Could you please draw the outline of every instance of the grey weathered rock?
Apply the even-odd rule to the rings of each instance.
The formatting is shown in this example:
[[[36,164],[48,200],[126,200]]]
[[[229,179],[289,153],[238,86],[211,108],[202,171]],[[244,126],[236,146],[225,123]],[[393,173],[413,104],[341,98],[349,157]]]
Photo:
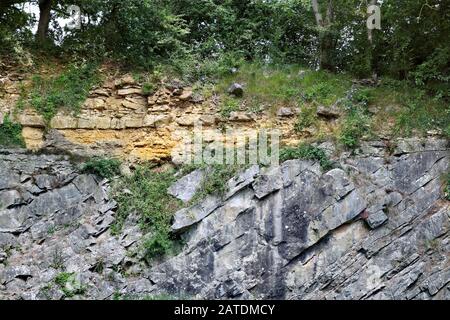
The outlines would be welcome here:
[[[244,93],[244,89],[242,85],[242,84],[237,83],[233,83],[228,89],[228,93],[233,95],[237,97],[242,97]]]
[[[271,172],[267,174],[262,174],[253,182],[252,186],[254,191],[257,198],[261,199],[274,192],[279,190],[283,187],[283,183],[282,178],[280,172],[274,171],[276,172]]]
[[[255,179],[255,177],[259,174],[260,170],[259,166],[258,165],[254,165],[240,173],[233,178],[229,180],[227,184],[228,190],[224,198],[227,199],[231,198],[236,193],[252,184]]]
[[[232,112],[231,111],[229,118],[230,121],[239,122],[250,122],[254,120],[252,116],[252,115],[249,114],[245,112],[241,112],[236,111]]]
[[[337,106],[333,106],[327,107],[320,105],[317,109],[317,115],[326,118],[339,118],[341,115],[341,113],[338,107]]]
[[[385,213],[381,210],[378,211],[370,214],[366,220],[369,226],[373,229],[375,229],[379,227],[385,222],[389,219],[388,218]]]
[[[19,191],[13,189],[13,190],[0,191],[0,210],[3,208],[7,208],[14,205],[18,205],[22,203],[23,203],[23,198]]]
[[[173,230],[182,235],[185,247],[177,254],[147,265],[143,258],[142,245],[148,236],[139,228],[139,213],[130,213],[120,234],[114,237],[109,230],[118,204],[107,194],[108,184],[92,176],[78,173],[64,157],[28,154],[14,151],[0,151],[0,198],[5,202],[0,209],[0,297],[6,299],[60,299],[67,298],[54,279],[62,272],[74,273],[68,288],[75,289],[81,285],[84,293],[75,295],[73,299],[111,299],[116,293],[137,298],[147,295],[167,294],[181,297],[223,299],[449,299],[450,203],[442,198],[442,177],[448,172],[450,156],[447,141],[435,139],[422,140],[409,139],[397,141],[395,155],[388,155],[392,148],[381,141],[363,143],[357,155],[344,154],[336,160],[336,168],[324,173],[317,161],[290,160],[275,168],[249,167],[228,182],[228,191],[223,198],[209,197],[194,206],[180,210],[174,217]],[[183,177],[176,188],[181,193],[187,190],[183,186]],[[330,155],[335,153],[329,145]]]
[[[379,150],[376,155],[342,160],[343,169],[335,169],[323,174],[313,162],[292,160],[282,164],[279,177],[259,175],[253,183],[257,190],[243,188],[195,225],[188,233],[186,250],[179,255],[152,269],[149,276],[159,290],[178,294],[183,286],[185,294],[198,297],[221,298],[282,298],[317,299],[426,298],[449,297],[445,284],[449,277],[443,272],[449,258],[432,248],[449,246],[447,238],[441,236],[448,234],[449,222],[449,204],[437,202],[441,195],[437,178],[448,169],[449,153],[417,156],[414,152],[401,157],[393,157],[387,161],[378,161]],[[422,251],[429,250],[441,261],[434,269],[440,276],[433,282],[428,280],[430,273],[424,269],[431,264]],[[361,219],[369,211],[368,221],[375,229],[368,228]],[[389,220],[382,209],[389,211]],[[367,144],[368,150],[377,144]],[[412,189],[413,194],[403,193]],[[257,191],[261,199],[255,198]],[[400,175],[399,166],[404,169]],[[405,183],[414,185],[407,188]]]
[[[203,219],[220,206],[221,200],[214,196],[207,196],[201,203],[191,206],[192,207],[182,209],[175,213],[174,219],[175,221],[172,226],[172,230],[178,232],[183,230],[186,228],[195,224]]]
[[[277,116],[280,117],[290,117],[295,115],[297,113],[295,112],[294,112],[292,108],[286,107],[281,107],[277,112]]]
[[[204,178],[204,172],[201,170],[196,170],[183,177],[176,182],[168,189],[168,193],[173,196],[181,200],[186,203],[190,201],[194,196],[198,190],[200,188]]]

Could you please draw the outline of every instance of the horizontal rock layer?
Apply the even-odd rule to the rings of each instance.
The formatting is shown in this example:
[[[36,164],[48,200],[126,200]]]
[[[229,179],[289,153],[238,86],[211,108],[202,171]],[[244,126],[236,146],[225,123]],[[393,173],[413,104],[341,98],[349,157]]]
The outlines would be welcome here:
[[[244,110],[235,111],[228,117],[220,117],[220,99],[216,96],[209,99],[205,99],[189,87],[184,87],[180,84],[166,84],[148,96],[143,94],[141,86],[130,75],[114,80],[108,79],[99,87],[92,89],[87,99],[82,105],[79,114],[73,114],[62,108],[48,125],[41,116],[30,106],[15,113],[15,107],[20,97],[22,80],[6,78],[0,90],[0,124],[5,115],[9,115],[24,127],[22,134],[25,140],[27,148],[33,150],[45,149],[49,147],[78,155],[114,156],[131,161],[158,161],[173,157],[176,161],[186,153],[186,148],[191,148],[192,140],[187,139],[192,136],[195,125],[202,125],[205,130],[204,144],[208,144],[221,138],[215,138],[215,134],[222,131],[224,124],[231,129],[239,129],[246,132],[263,128],[275,128],[280,130],[283,142],[287,144],[297,144],[300,138],[294,129],[296,118],[295,108],[283,107],[282,114],[273,118],[269,114],[248,112]],[[235,132],[234,137],[240,137],[243,133]],[[31,82],[24,76],[24,84]],[[44,130],[47,125],[51,130]]]

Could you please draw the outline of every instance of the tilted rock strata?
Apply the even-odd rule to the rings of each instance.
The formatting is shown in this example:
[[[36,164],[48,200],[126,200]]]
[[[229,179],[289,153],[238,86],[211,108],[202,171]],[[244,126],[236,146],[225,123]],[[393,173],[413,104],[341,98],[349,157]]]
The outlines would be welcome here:
[[[353,156],[342,154],[335,169],[324,173],[316,161],[288,160],[278,168],[262,169],[254,166],[228,182],[229,191],[223,199],[212,197],[198,205],[181,210],[175,215],[173,230],[181,234],[187,243],[181,253],[147,266],[137,254],[144,238],[133,214],[127,221],[122,234],[112,237],[109,228],[115,214],[116,203],[108,195],[108,184],[89,175],[79,174],[66,160],[53,156],[41,156],[7,152],[0,152],[0,198],[3,204],[0,213],[0,297],[11,299],[61,299],[65,294],[53,279],[63,270],[75,274],[85,290],[76,297],[110,299],[116,293],[138,297],[161,294],[193,298],[294,299],[450,299],[449,231],[450,203],[443,199],[443,177],[448,171],[450,154],[447,140],[425,140],[398,140],[396,149],[387,148],[380,142],[365,143],[362,147],[363,153]],[[175,195],[186,199],[192,195],[179,192],[181,181],[170,190]],[[194,175],[186,180],[197,181],[202,175]]]

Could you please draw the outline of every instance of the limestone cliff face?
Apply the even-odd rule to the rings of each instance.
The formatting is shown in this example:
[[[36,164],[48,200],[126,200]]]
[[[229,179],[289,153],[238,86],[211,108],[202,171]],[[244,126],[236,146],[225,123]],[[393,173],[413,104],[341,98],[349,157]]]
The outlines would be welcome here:
[[[182,157],[186,144],[192,144],[192,135],[194,124],[202,125],[205,136],[204,144],[210,143],[215,132],[225,126],[234,129],[240,129],[244,134],[249,131],[262,128],[281,130],[282,142],[286,144],[297,144],[300,138],[294,129],[296,114],[294,109],[285,108],[276,116],[266,113],[250,113],[243,111],[236,111],[226,118],[220,117],[220,98],[216,96],[206,98],[189,87],[185,87],[178,81],[167,82],[156,92],[149,96],[143,94],[141,86],[129,75],[120,78],[112,77],[108,79],[100,86],[93,89],[82,107],[80,114],[75,115],[62,110],[53,118],[46,131],[43,118],[30,107],[15,114],[14,109],[20,95],[20,84],[29,82],[26,78],[16,75],[12,75],[2,80],[0,94],[0,124],[8,113],[24,126],[23,135],[28,149],[37,150],[43,148],[52,150],[65,151],[84,156],[104,155],[115,156],[128,161],[158,161],[170,158],[177,162],[177,153]]]
[[[450,203],[443,198],[443,176],[448,172],[450,156],[448,141],[432,139],[422,140],[398,140],[394,152],[380,141],[364,143],[358,155],[342,154],[333,170],[324,173],[317,162],[297,160],[288,161],[275,168],[265,169],[253,166],[228,182],[229,191],[224,198],[209,197],[201,204],[176,212],[172,228],[184,237],[186,244],[180,254],[149,265],[137,253],[143,236],[132,214],[126,222],[122,234],[113,237],[109,229],[114,217],[117,203],[108,196],[108,182],[80,173],[64,157],[4,150],[0,152],[0,298],[17,299],[68,298],[68,290],[77,298],[111,299],[115,294],[135,296],[166,294],[190,298],[297,299],[450,299],[450,270],[449,251]],[[168,191],[180,197],[185,197],[183,185],[187,183],[195,189],[199,176],[194,173],[190,177],[180,180]],[[62,288],[54,282],[62,270],[73,277],[72,288]]]

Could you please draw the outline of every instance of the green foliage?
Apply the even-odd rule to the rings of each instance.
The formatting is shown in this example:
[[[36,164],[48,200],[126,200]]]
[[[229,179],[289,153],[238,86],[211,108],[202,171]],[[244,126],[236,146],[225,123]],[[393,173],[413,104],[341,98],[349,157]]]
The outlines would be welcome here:
[[[83,172],[89,173],[97,175],[101,177],[110,179],[120,174],[120,167],[121,163],[118,159],[99,158],[95,158],[90,160],[83,164],[82,169]]]
[[[63,272],[64,273],[59,273],[55,278],[54,280],[56,284],[62,287],[66,287],[65,286],[73,276],[75,274],[71,273]]]
[[[357,103],[367,106],[373,99],[372,92],[373,94],[373,89],[369,88],[365,88],[357,91],[354,95],[353,100]]]
[[[139,222],[143,230],[150,233],[143,246],[145,250],[148,259],[157,256],[166,254],[170,252],[174,245],[174,239],[170,232],[170,225],[173,214],[181,207],[181,202],[167,194],[167,190],[175,180],[174,172],[170,170],[166,172],[154,172],[150,166],[141,166],[136,169],[132,176],[126,177],[122,177],[115,184],[113,193],[119,205],[116,215],[116,221],[112,227],[112,231],[117,234],[121,229],[128,215],[133,212],[139,214]]]
[[[318,109],[313,106],[310,107],[306,106],[302,108],[301,108],[296,125],[295,126],[295,131],[300,132],[307,128],[308,128],[317,123],[318,120],[317,115],[317,110]]]
[[[302,80],[303,96],[304,102],[314,102],[320,105],[329,106],[337,102],[337,100],[345,96],[346,92],[350,89],[351,85],[350,76],[343,74],[334,74],[324,71],[307,71]]]
[[[147,82],[143,84],[142,89],[142,93],[145,95],[152,95],[156,92],[157,88],[156,87],[153,83]]]
[[[413,74],[413,76],[417,85],[422,86],[426,84],[434,84],[438,83],[445,84],[446,89],[449,90],[450,80],[450,47],[438,47],[430,57],[424,62],[417,67]],[[450,96],[448,96],[449,92],[448,91],[445,93],[447,98],[450,98]],[[444,95],[444,92],[440,93]]]
[[[346,147],[350,149],[354,149],[358,147],[361,139],[364,136],[371,133],[371,119],[368,110],[368,106],[372,98],[372,93],[371,89],[365,88],[360,88],[355,91],[352,90],[345,98],[341,100],[341,106],[345,108],[346,112],[345,117],[341,123],[340,130],[338,137],[338,141]]]
[[[333,166],[333,164],[323,149],[307,144],[301,144],[297,147],[290,147],[284,148],[280,150],[280,161],[282,162],[293,159],[301,159],[319,161],[320,164],[323,170],[326,171],[330,170]]]
[[[342,124],[341,130],[338,139],[342,144],[348,148],[353,149],[358,148],[360,140],[368,132],[369,126],[369,117],[360,109],[356,108],[351,110],[347,115]]]
[[[228,64],[216,63],[231,52],[248,61],[264,60],[268,62],[298,63],[315,67],[320,64],[330,69],[351,71],[364,78],[376,73],[403,79],[413,79],[419,84],[433,87],[433,92],[444,95],[448,89],[449,65],[450,4],[446,1],[390,1],[382,4],[383,28],[373,32],[373,41],[369,44],[366,25],[366,5],[356,0],[343,0],[337,3],[321,0],[317,1],[325,21],[322,26],[317,25],[310,1],[304,0],[241,1],[189,0],[94,0],[90,1],[75,0],[71,1],[52,1],[52,28],[48,36],[55,53],[81,57],[114,58],[128,67],[152,69],[162,63],[185,71],[193,78],[199,79]],[[0,51],[11,53],[24,46],[33,47],[31,28],[36,18],[19,6],[13,6],[14,1],[0,6]],[[57,23],[57,19],[63,17],[69,5],[79,5],[84,16],[89,17],[81,29],[65,30]],[[333,88],[324,84],[318,84],[305,94],[308,99],[313,99],[317,96],[327,96]],[[331,21],[325,17],[329,9]]]
[[[170,235],[169,225],[159,225],[155,230],[153,234],[147,239],[143,242],[143,247],[145,251],[145,255],[147,260],[151,260],[153,258],[158,256],[162,256],[171,251],[173,247],[173,240]]]
[[[397,134],[406,135],[410,135],[413,133],[423,134],[430,130],[434,130],[438,129],[442,130],[443,134],[449,136],[450,116],[450,106],[443,101],[432,100],[428,97],[425,96],[424,92],[419,92],[415,95],[409,95],[405,100],[405,106],[396,114],[396,126],[395,130]]]
[[[191,202],[195,203],[203,199],[209,195],[213,195],[224,196],[228,189],[227,182],[237,174],[237,173],[245,168],[245,166],[236,164],[232,165],[220,164],[216,164],[212,165],[203,165],[199,167],[205,171],[205,177],[199,190],[196,194]]]
[[[54,77],[46,78],[36,74],[33,78],[31,91],[27,97],[21,97],[27,100],[30,105],[35,108],[37,112],[43,116],[48,125],[51,120],[57,113],[60,108],[64,108],[75,113],[79,113],[82,104],[86,99],[91,88],[98,82],[97,71],[95,64],[83,64],[79,65],[71,65],[59,75]]]
[[[295,105],[297,100],[300,98],[302,78],[298,76],[301,67],[293,65],[266,65],[258,63],[245,63],[234,73],[229,73],[220,80],[217,86],[219,92],[226,92],[230,85],[235,82],[245,84],[245,100],[247,105],[253,105],[272,106],[274,110],[279,106],[284,106],[287,104]]]
[[[159,0],[130,0],[125,2],[120,0],[94,0],[92,1],[77,1],[73,4],[79,5],[83,13],[89,13],[90,20],[98,22],[84,25],[82,30],[73,30],[67,33],[62,42],[62,47],[67,53],[85,56],[93,55],[100,58],[109,57],[119,61],[128,68],[150,70],[160,63],[186,54],[188,48],[187,41],[188,29],[184,20],[178,15],[173,13],[168,4]]]
[[[398,78],[408,78],[412,76],[419,81],[428,82],[428,72],[432,77],[439,76],[448,77],[449,73],[448,64],[449,60],[443,61],[447,55],[445,48],[449,48],[450,21],[448,17],[450,10],[450,3],[446,1],[429,1],[425,4],[421,1],[409,1],[404,3],[397,1],[393,1],[383,7],[383,33],[376,38],[375,49],[378,53],[376,57],[378,67],[381,73],[388,74]],[[416,78],[414,74],[415,70],[418,74]]]
[[[32,18],[25,12],[13,7],[8,7],[6,8],[0,7],[0,56],[8,58],[13,58],[25,63],[29,62],[29,58],[24,47],[25,44],[29,44],[32,37],[31,31],[27,28],[32,22]]]
[[[231,70],[238,68],[245,63],[241,53],[232,51],[230,52],[222,52],[213,57],[203,57],[199,54],[195,52],[190,52],[189,54],[176,58],[172,58],[169,66],[161,66],[160,68],[164,74],[173,74],[177,76],[181,76],[183,80],[189,83],[198,83],[204,85],[218,82],[221,79],[232,74]]]
[[[55,284],[59,286],[59,287],[63,292],[65,297],[67,298],[71,298],[75,296],[76,295],[81,295],[85,293],[86,289],[83,285],[77,281],[74,273],[62,272],[57,275],[54,280]]]
[[[281,106],[331,106],[344,97],[351,85],[349,71],[360,77],[368,77],[376,74],[382,78],[386,76],[405,81],[412,91],[421,90],[427,94],[417,100],[412,93],[399,93],[385,85],[359,92],[354,102],[361,105],[382,104],[381,113],[397,119],[397,132],[402,133],[438,129],[449,136],[450,129],[448,117],[450,69],[450,1],[429,0],[424,6],[423,1],[390,1],[383,3],[383,29],[373,31],[373,41],[369,44],[366,25],[366,5],[357,0],[343,0],[338,3],[318,0],[324,19],[328,8],[332,13],[330,22],[318,27],[312,10],[311,1],[301,0],[247,1],[179,0],[94,0],[90,1],[74,0],[71,4],[79,5],[84,15],[90,19],[83,23],[83,28],[63,31],[56,19],[61,18],[69,3],[65,1],[53,1],[50,46],[41,46],[38,52],[30,30],[35,19],[20,6],[14,6],[10,3],[0,5],[0,54],[8,59],[19,60],[27,66],[44,51],[60,58],[83,61],[87,58],[111,61],[133,71],[149,71],[169,77],[173,75],[195,86],[218,84],[211,92],[223,94],[233,81],[245,84],[245,95],[240,105],[248,111],[257,112],[268,109],[274,113]],[[62,106],[76,112],[90,87],[95,71],[82,67],[70,67],[61,76],[48,79],[35,77],[30,95],[18,101],[21,108],[31,103],[48,123]],[[355,146],[359,129],[351,119],[365,118],[366,113],[350,113],[342,138],[345,145]],[[298,130],[313,124],[312,113],[299,118]],[[224,116],[237,109],[236,101],[226,101],[222,107]],[[392,95],[398,100],[396,114],[392,115],[388,105],[383,105]],[[154,82],[148,81],[142,84],[144,93],[149,95],[155,91]],[[328,68],[336,73],[321,71],[301,72],[301,65],[315,70],[319,66]]]
[[[220,108],[220,113],[223,117],[228,118],[232,112],[236,111],[240,111],[239,110],[241,106],[241,101],[235,98],[227,96],[225,96]]]
[[[10,120],[9,116],[5,116],[3,120],[3,124],[0,125],[0,146],[7,147],[25,147],[25,143],[22,136],[22,125],[14,123]]]

